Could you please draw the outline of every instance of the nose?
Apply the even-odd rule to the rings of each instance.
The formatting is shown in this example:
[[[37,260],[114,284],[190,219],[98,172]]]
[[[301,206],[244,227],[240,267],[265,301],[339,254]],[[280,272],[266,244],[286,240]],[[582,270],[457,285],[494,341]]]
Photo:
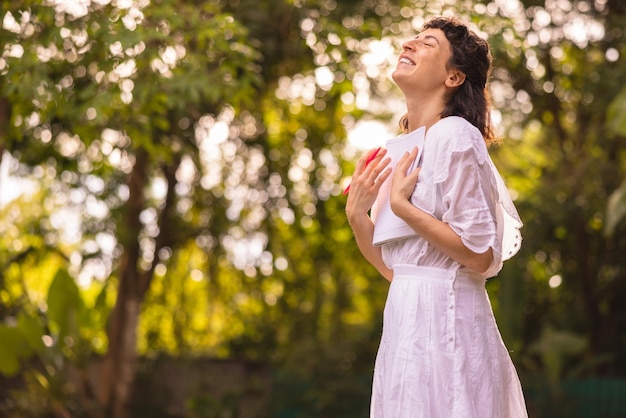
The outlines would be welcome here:
[[[413,51],[415,50],[414,39],[410,39],[402,43],[402,50],[405,51]]]

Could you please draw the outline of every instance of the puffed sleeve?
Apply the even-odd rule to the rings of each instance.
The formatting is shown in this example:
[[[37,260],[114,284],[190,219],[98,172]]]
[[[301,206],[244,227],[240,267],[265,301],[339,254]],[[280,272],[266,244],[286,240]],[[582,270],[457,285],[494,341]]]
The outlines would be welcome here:
[[[434,179],[443,207],[441,220],[447,223],[460,237],[465,246],[477,253],[484,253],[491,247],[493,255],[492,263],[483,275],[487,277],[493,277],[501,270],[503,261],[513,256],[519,248],[521,237],[519,230],[521,222],[502,179],[489,157],[485,143],[479,131],[465,121],[461,123],[457,120],[454,129],[448,131],[444,138],[440,138],[437,153],[438,162]]]
[[[444,209],[442,220],[447,223],[461,238],[464,244],[471,250],[477,253],[485,253],[490,247],[497,251],[499,247],[497,243],[494,185],[491,170],[486,161],[479,162],[474,149],[470,148],[465,150],[453,152],[450,158],[450,167],[448,175],[439,185]]]

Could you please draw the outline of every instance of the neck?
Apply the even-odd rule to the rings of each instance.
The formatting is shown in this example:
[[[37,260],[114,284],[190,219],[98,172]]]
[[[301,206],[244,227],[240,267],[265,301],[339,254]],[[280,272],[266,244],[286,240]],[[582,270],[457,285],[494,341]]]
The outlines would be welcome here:
[[[419,100],[413,99],[409,100],[408,97],[406,101],[407,105],[407,112],[409,131],[412,131],[423,126],[428,130],[434,124],[441,119],[441,115],[445,107],[443,100]]]

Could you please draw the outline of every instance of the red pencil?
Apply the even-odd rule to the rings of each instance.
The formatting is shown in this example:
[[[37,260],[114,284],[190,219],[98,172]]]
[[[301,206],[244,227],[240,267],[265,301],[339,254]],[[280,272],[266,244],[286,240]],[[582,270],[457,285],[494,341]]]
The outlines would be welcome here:
[[[380,151],[381,147],[379,147],[370,155],[366,161],[365,166],[367,167],[368,164],[375,158],[379,151]],[[345,195],[349,192],[350,186],[349,184],[342,193]]]

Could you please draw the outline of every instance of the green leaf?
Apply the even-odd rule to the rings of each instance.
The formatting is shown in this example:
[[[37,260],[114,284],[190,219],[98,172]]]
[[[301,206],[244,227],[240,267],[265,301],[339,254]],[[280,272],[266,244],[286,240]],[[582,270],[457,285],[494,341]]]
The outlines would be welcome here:
[[[0,345],[0,373],[9,376],[14,376],[20,371],[20,358],[27,358],[32,352],[29,348],[26,340],[23,335],[17,327],[0,325],[0,341],[2,342]]]
[[[607,127],[610,132],[617,136],[626,136],[626,89],[624,89],[612,100],[607,109]]]
[[[29,347],[35,351],[39,351],[44,348],[42,337],[44,334],[44,330],[40,322],[36,317],[30,316],[24,313],[20,313],[18,316],[18,327]]]
[[[604,230],[605,236],[612,236],[617,226],[626,216],[626,179],[617,190],[616,190],[608,197],[606,212],[606,218]]]
[[[80,294],[79,289],[73,279],[65,269],[59,269],[56,274],[49,288],[47,297],[48,311],[48,316],[50,320],[51,330],[57,332],[60,340],[65,336],[70,335],[74,335],[78,333],[78,327],[79,313],[83,306],[83,301]]]

